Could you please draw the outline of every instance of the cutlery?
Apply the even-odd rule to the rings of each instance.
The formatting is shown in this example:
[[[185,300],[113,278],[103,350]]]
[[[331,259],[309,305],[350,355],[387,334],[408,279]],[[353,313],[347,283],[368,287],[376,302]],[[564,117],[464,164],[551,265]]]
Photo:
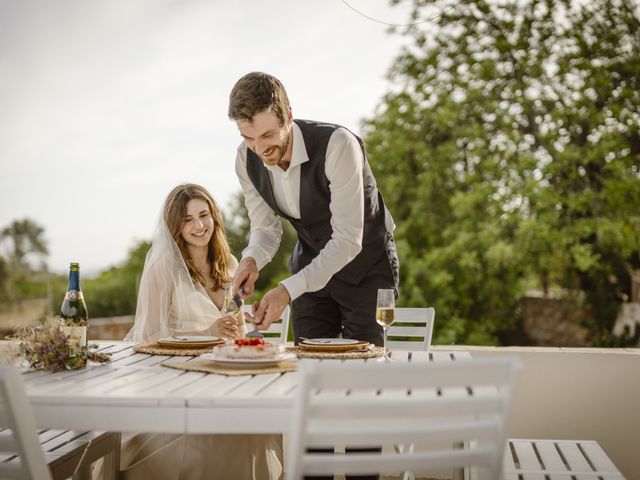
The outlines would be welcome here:
[[[245,338],[264,338],[264,335],[258,329],[256,324],[252,322],[253,326],[253,330],[248,332],[245,336]],[[246,316],[251,320],[255,320],[255,317],[247,312],[246,311]]]
[[[245,337],[246,338],[264,338],[264,335],[256,328],[258,327],[254,325],[254,329],[246,334]]]
[[[242,306],[242,298],[240,294],[243,290],[242,285],[239,290],[233,295],[231,299],[224,307],[222,311],[223,314],[232,314],[237,312]]]
[[[233,314],[237,312],[242,306],[242,298],[240,294],[242,292],[244,295],[244,284],[242,284],[236,293],[232,297],[230,302],[223,308],[222,313],[225,314]],[[247,338],[264,338],[264,335],[258,330],[257,325],[254,324],[253,330],[249,332],[244,336]],[[253,318],[248,312],[246,315],[251,318]]]

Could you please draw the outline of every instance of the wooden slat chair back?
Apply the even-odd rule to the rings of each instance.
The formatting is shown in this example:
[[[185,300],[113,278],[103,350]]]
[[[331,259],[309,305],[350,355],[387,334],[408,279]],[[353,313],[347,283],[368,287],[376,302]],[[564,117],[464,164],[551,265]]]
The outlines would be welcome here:
[[[505,449],[504,457],[504,480],[569,480],[575,478],[583,479],[620,480],[624,478],[597,442],[592,441],[522,439],[508,439]]]
[[[284,344],[287,342],[288,338],[290,308],[287,304],[283,312],[280,320],[273,322],[267,330],[262,332],[266,340],[273,342],[278,342]],[[250,314],[252,311],[252,307],[249,303],[244,305],[245,312]],[[253,330],[253,325],[249,322],[246,323],[247,332]]]
[[[435,314],[434,308],[395,308],[395,319],[388,331],[388,346],[391,351],[396,350],[413,350],[428,351],[431,344]]]
[[[506,422],[511,410],[511,399],[515,381],[520,365],[517,359],[501,358],[438,363],[356,363],[299,361],[300,382],[294,409],[294,423],[287,465],[290,478],[296,480],[304,475],[359,474],[380,474],[395,475],[408,470],[417,475],[452,468],[477,467],[479,480],[495,480],[500,478],[506,435]],[[358,453],[335,455],[307,451],[308,448],[323,448],[337,443],[356,448],[405,443],[418,443],[427,447],[428,451],[393,453]],[[456,444],[473,446],[465,449],[453,448]]]
[[[36,429],[35,419],[24,389],[20,374],[14,366],[1,366],[0,371],[0,426],[7,429],[6,434],[0,436],[0,450],[4,458],[0,465],[0,478],[43,480],[51,480],[51,475],[41,448]],[[10,459],[14,461],[5,461]]]
[[[104,458],[102,479],[107,480],[115,480],[118,474],[120,458],[120,434],[112,432],[103,432],[64,430],[36,430],[34,415],[25,393],[21,376],[15,367],[3,366],[0,371],[0,478],[43,479],[63,480],[69,478],[76,480],[91,480],[91,465],[100,458]]]
[[[395,320],[388,332],[388,347],[391,351],[398,350],[429,351],[431,343],[435,317],[435,311],[433,307],[425,308],[409,308],[401,307],[395,309]],[[402,445],[404,444],[397,444],[393,446],[398,453],[411,452],[416,448],[414,444]],[[405,471],[401,476],[402,480],[414,480],[415,477],[409,472]]]

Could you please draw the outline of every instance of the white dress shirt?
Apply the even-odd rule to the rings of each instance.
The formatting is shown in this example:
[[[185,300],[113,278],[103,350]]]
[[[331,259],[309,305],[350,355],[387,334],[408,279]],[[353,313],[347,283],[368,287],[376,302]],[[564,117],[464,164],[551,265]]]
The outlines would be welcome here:
[[[330,137],[326,152],[325,173],[330,183],[331,198],[330,202],[332,237],[309,265],[281,282],[290,294],[292,300],[307,292],[317,291],[325,286],[332,276],[344,267],[361,251],[364,225],[363,154],[357,139],[345,129],[339,128]],[[251,225],[249,244],[242,254],[242,258],[254,257],[259,270],[272,259],[278,249],[282,234],[281,220],[256,190],[247,173],[246,162],[247,145],[243,141],[238,148],[236,163],[236,171],[243,191]],[[292,127],[293,139],[291,164],[285,172],[278,166],[264,166],[268,171],[277,205],[285,214],[300,220],[300,179],[301,165],[309,160],[301,131],[294,121]]]

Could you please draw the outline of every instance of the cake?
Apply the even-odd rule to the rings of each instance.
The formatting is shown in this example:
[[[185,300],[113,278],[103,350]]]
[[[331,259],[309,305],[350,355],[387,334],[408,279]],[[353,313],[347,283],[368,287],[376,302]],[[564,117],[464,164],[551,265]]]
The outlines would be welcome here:
[[[235,340],[233,343],[228,343],[214,347],[213,353],[216,358],[223,359],[277,359],[284,351],[283,345],[270,343],[265,341],[261,338],[244,338]]]

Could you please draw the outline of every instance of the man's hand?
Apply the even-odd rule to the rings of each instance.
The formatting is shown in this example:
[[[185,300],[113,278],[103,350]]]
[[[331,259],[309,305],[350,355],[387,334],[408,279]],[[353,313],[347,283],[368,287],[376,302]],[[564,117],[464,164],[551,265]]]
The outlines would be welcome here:
[[[279,285],[265,294],[259,303],[253,305],[253,311],[254,317],[252,320],[259,330],[267,330],[272,322],[280,318],[285,308],[291,299],[288,291],[283,285]]]
[[[245,299],[253,295],[255,288],[255,282],[259,276],[259,271],[253,257],[246,257],[240,261],[234,275],[231,284],[231,291],[234,293],[239,291],[242,298]],[[240,291],[240,287],[242,287],[242,291]]]

